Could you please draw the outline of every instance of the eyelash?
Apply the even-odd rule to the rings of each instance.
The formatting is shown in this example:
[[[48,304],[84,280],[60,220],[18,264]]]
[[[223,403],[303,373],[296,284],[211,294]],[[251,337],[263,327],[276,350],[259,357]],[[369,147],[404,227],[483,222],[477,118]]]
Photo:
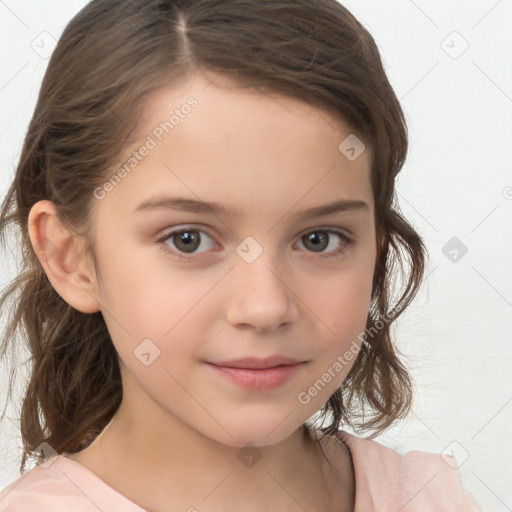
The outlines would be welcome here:
[[[344,231],[338,229],[328,228],[321,229],[317,228],[317,229],[306,231],[299,239],[309,234],[320,232],[328,233],[338,235],[342,242],[341,247],[326,254],[318,253],[320,257],[328,259],[338,257],[344,254],[346,248],[355,242],[346,235]],[[191,231],[207,234],[211,238],[204,230],[197,229],[192,227],[188,227],[168,232],[167,234],[157,240],[158,245],[166,254],[170,254],[181,259],[192,259],[196,253],[191,253],[187,255],[171,249],[169,247],[165,242],[172,237]]]

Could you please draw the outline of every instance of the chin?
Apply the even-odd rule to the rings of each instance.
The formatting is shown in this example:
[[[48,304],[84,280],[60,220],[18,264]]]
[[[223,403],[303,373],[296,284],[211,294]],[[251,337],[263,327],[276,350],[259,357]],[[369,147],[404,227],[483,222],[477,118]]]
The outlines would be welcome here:
[[[279,420],[244,423],[236,425],[232,425],[226,428],[229,434],[222,428],[217,432],[220,436],[215,436],[219,442],[229,446],[241,448],[249,444],[258,447],[272,446],[283,441],[293,434],[298,429],[302,427],[303,421],[295,425],[291,425],[289,421],[282,421],[281,417]]]

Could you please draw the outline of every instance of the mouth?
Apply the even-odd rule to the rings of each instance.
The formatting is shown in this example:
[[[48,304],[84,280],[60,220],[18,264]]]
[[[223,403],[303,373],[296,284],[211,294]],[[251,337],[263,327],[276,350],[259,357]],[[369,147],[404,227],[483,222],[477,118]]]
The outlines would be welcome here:
[[[253,366],[259,364],[261,368],[251,368],[240,366],[227,366],[210,363],[206,365],[213,369],[216,375],[246,390],[257,391],[264,391],[276,389],[289,382],[294,375],[305,365],[305,361],[292,364],[284,364],[268,367],[269,363],[255,362],[250,363],[237,361],[237,364],[241,364],[245,365],[252,364]]]
[[[259,370],[271,369],[282,366],[291,366],[306,362],[300,360],[294,359],[290,357],[281,355],[274,355],[266,358],[248,357],[240,358],[235,360],[214,362],[210,363],[220,367]]]

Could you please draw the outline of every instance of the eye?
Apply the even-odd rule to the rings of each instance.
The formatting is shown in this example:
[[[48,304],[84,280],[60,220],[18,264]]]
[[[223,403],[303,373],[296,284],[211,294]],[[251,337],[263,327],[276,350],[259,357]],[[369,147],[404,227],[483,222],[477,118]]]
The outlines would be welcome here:
[[[157,241],[164,252],[169,253],[181,258],[187,258],[189,254],[192,255],[201,246],[202,238],[201,234],[206,236],[211,239],[205,231],[191,228],[186,228],[169,232],[162,238]],[[172,240],[172,244],[177,248],[177,251],[171,249],[167,243],[168,240]],[[211,246],[218,247],[215,243],[209,245]]]
[[[328,258],[339,256],[344,253],[348,245],[353,244],[353,240],[346,235],[343,231],[336,229],[317,229],[307,233],[300,238],[301,242],[303,239],[306,241],[305,245],[313,248],[313,252],[321,253],[321,257]],[[328,243],[333,239],[333,235],[341,242],[338,248],[332,249],[325,254],[321,251],[333,244]]]
[[[198,248],[205,245],[203,242],[204,234],[211,242],[205,250],[213,248],[220,248],[205,231],[188,227],[175,230],[169,232],[157,241],[160,247],[163,251],[179,258],[190,258],[196,253]],[[300,241],[305,240],[306,250],[312,247],[312,252],[317,253],[324,258],[330,258],[338,256],[344,253],[347,246],[353,244],[353,240],[346,235],[344,231],[337,229],[316,229],[305,234],[300,237]],[[336,238],[338,241],[339,247],[326,251],[324,250],[332,245],[336,246]],[[330,242],[334,239],[334,244]],[[170,239],[171,244],[167,243]],[[172,244],[175,249],[171,248]]]

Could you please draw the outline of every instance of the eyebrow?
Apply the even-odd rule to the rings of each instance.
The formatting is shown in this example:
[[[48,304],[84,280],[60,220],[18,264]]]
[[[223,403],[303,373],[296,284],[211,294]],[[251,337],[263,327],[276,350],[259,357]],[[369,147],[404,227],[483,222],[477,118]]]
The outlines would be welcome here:
[[[232,217],[237,217],[244,213],[238,208],[229,207],[219,203],[198,200],[190,198],[180,197],[154,197],[144,201],[135,208],[134,212],[145,211],[150,211],[162,209],[169,209],[194,213],[221,215]],[[314,218],[333,214],[346,212],[369,211],[369,207],[367,203],[361,200],[349,199],[342,199],[331,203],[315,207],[295,213],[293,217],[304,218]]]

